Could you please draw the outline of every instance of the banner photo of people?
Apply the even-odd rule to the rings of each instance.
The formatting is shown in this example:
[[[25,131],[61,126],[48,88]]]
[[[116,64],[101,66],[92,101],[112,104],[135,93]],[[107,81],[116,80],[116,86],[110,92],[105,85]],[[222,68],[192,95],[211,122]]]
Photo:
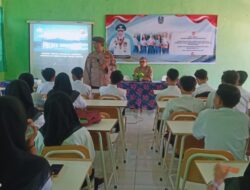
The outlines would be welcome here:
[[[106,31],[107,49],[113,53],[118,63],[138,63],[139,57],[146,57],[149,62],[155,64],[184,64],[188,63],[197,64],[213,64],[216,60],[216,43],[217,21],[217,15],[106,15]]]

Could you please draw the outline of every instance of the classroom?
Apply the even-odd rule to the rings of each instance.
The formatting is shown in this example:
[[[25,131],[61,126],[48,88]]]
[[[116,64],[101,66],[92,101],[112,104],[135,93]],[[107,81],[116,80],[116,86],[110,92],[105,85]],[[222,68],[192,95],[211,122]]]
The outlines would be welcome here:
[[[0,155],[0,190],[11,189],[110,190],[114,189],[129,190],[250,190],[250,144],[249,140],[250,92],[249,66],[250,28],[249,19],[250,1],[244,0],[203,0],[158,0],[154,1],[144,0],[11,0],[0,0]]]

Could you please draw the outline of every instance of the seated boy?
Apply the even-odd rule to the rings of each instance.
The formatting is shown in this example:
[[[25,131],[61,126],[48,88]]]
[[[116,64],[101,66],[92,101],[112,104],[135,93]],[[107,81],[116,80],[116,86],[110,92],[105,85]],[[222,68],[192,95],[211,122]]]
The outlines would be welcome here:
[[[197,84],[198,82],[199,87],[197,88],[196,89],[193,94],[194,97],[207,97],[210,92],[214,90],[207,84],[208,79],[207,75],[207,71],[203,69],[198,69],[200,70],[196,70],[196,72],[194,74],[196,78]]]
[[[248,77],[248,74],[244,71],[237,71],[239,75],[238,87],[240,91],[241,95],[241,99],[238,105],[237,104],[237,108],[240,110],[243,110],[243,113],[245,109],[245,113],[248,113],[248,103],[250,99],[250,93],[247,91],[242,87]]]
[[[111,84],[107,85],[109,86],[104,86],[100,87],[99,91],[101,96],[104,95],[112,95],[120,97],[122,100],[126,100],[127,99],[126,96],[126,90],[122,89],[117,87],[117,84],[123,80],[123,73],[122,75],[121,71],[117,70],[112,72],[110,77],[111,81]]]
[[[45,80],[45,82],[39,85],[37,89],[37,93],[42,94],[46,94],[53,88],[55,79],[55,70],[52,68],[46,68],[44,69],[43,69],[41,73],[43,77]]]
[[[194,112],[198,113],[202,110],[204,109],[204,104],[202,100],[194,97],[192,97],[192,93],[194,92],[196,84],[196,81],[194,77],[190,76],[182,76],[180,80],[180,86],[182,95],[181,97],[170,100],[166,103],[166,107],[164,111],[162,116],[162,120],[166,120],[170,118],[171,113],[176,112],[181,112],[179,111],[188,112]]]
[[[91,88],[89,85],[85,84],[82,82],[83,74],[83,69],[79,67],[74,67],[76,68],[73,68],[71,72],[72,74],[72,78],[73,80],[72,85],[72,89],[78,91],[81,95],[88,96],[86,97],[90,98],[92,97]]]
[[[237,85],[239,81],[239,75],[236,71],[232,70],[228,70],[228,71],[223,72],[223,74],[221,78],[221,83],[224,84],[230,84],[236,86],[238,86]],[[239,103],[233,108],[241,112],[246,113],[248,112],[248,101],[245,100],[243,96],[241,96]],[[214,100],[216,92],[217,91],[212,91],[209,95],[207,99],[206,107],[209,108],[214,108]]]
[[[179,74],[178,70],[177,70],[173,68],[172,68],[167,71],[167,76],[166,80],[168,87],[165,89],[161,91],[157,94],[156,99],[157,100],[162,96],[177,96],[177,97],[181,96],[181,92],[178,86],[176,85],[178,81]]]
[[[208,109],[201,112],[195,122],[193,129],[193,136],[199,139],[205,138],[205,149],[225,150],[229,151],[234,155],[236,159],[240,160],[244,160],[246,144],[249,137],[249,127],[248,125],[249,121],[249,117],[245,114],[233,109],[238,103],[241,97],[239,89],[236,86],[228,84],[220,84],[216,93],[214,103],[216,109]]]

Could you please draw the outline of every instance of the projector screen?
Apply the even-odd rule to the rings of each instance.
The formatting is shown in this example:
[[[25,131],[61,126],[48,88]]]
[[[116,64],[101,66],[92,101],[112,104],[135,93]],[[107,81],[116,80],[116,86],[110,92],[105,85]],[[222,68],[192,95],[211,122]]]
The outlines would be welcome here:
[[[92,23],[80,22],[59,22],[43,21],[41,22],[36,21],[29,22],[30,26],[30,71],[34,76],[36,78],[43,79],[41,74],[41,70],[48,67],[56,69],[56,74],[63,72],[67,73],[71,79],[71,70],[75,67],[80,67],[84,69],[85,59],[86,61],[87,56],[91,51],[92,27]]]

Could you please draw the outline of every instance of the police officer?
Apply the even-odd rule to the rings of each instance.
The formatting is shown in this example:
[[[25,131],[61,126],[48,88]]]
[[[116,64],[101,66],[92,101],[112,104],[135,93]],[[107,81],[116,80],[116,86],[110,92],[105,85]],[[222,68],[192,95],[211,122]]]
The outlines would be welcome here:
[[[93,88],[99,88],[100,86],[104,86],[110,83],[110,75],[115,69],[116,71],[116,63],[115,59],[111,53],[104,48],[104,38],[100,37],[93,37],[92,41],[93,43],[94,51],[88,55],[87,59],[86,59],[83,77],[84,84],[85,83],[89,85]]]
[[[115,29],[116,29],[117,33],[117,36],[112,39],[109,46],[109,50],[113,53],[115,57],[130,57],[131,55],[131,47],[130,40],[126,37],[125,36],[126,26],[123,24],[118,24]]]

